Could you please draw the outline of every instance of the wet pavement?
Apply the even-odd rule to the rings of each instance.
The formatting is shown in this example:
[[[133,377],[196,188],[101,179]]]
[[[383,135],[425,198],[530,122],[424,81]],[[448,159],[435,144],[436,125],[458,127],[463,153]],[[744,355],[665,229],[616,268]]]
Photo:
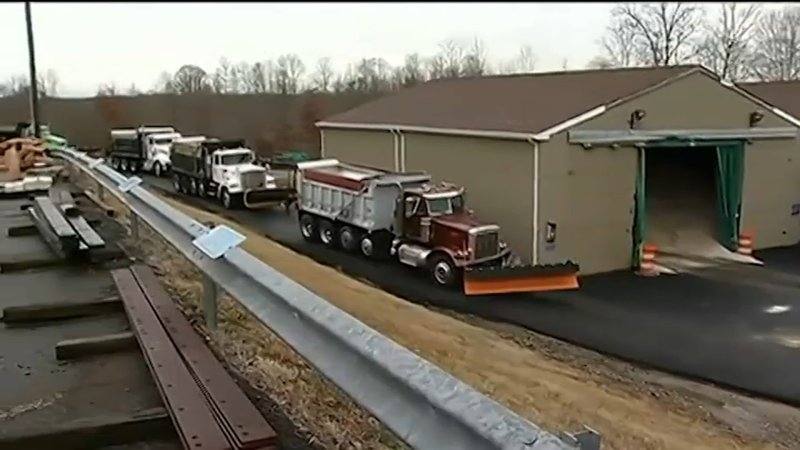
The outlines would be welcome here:
[[[112,416],[129,416],[163,406],[161,400],[138,349],[63,362],[56,361],[54,347],[59,341],[121,332],[130,330],[124,312],[120,311],[93,317],[21,325],[0,323],[0,442],[10,437],[50,432],[73,423],[99,420]],[[0,273],[0,308],[60,302],[75,302],[103,299],[113,295],[116,291],[108,270],[75,265],[63,265],[17,272]],[[29,225],[33,222],[19,207],[27,200],[0,199],[0,262],[55,258],[39,236],[7,237],[7,231],[10,226]],[[154,442],[141,442],[134,445],[122,445],[113,448],[180,449],[174,438]],[[114,225],[105,224],[97,230],[109,241],[114,233],[103,233],[113,229]],[[59,448],[58,442],[51,448]]]
[[[379,264],[348,254],[302,241],[295,218],[280,211],[226,211],[214,203],[193,198],[182,197],[189,203],[227,216],[300,253],[305,254],[326,265],[339,266],[345,273],[366,279],[385,290],[416,303],[427,304],[514,324],[623,359],[665,371],[715,383],[794,405],[800,405],[800,327],[800,249],[781,249],[759,252],[756,256],[766,262],[765,267],[738,264],[715,267],[689,274],[644,278],[625,272],[584,277],[580,291],[554,293],[487,297],[469,297],[433,286],[424,273],[390,262]],[[171,193],[168,180],[147,178],[147,182]]]

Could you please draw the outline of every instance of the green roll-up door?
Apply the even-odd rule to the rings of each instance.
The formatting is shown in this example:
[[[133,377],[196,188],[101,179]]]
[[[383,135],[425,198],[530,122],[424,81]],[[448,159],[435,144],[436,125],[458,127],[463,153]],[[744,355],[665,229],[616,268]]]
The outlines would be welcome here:
[[[733,142],[717,146],[717,186],[718,194],[719,242],[731,250],[736,250],[738,244],[744,173],[744,142]]]
[[[637,171],[635,191],[634,220],[633,228],[632,232],[633,236],[633,244],[632,265],[635,269],[639,267],[641,253],[646,229],[646,188],[645,157],[645,148],[637,148]]]

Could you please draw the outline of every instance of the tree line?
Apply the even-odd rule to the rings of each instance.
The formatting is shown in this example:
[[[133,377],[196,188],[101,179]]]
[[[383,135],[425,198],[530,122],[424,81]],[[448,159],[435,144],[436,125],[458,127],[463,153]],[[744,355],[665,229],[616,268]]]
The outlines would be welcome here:
[[[601,53],[590,61],[587,68],[641,67],[701,63],[722,77],[734,81],[752,80],[773,81],[800,79],[800,6],[790,5],[768,10],[759,4],[730,3],[706,5],[662,2],[658,3],[622,3],[612,10],[606,32],[600,42]],[[275,59],[257,62],[220,60],[217,67],[207,70],[194,64],[185,64],[173,73],[163,72],[155,86],[147,92],[180,94],[197,93],[263,93],[296,94],[306,92],[379,92],[412,86],[432,79],[470,77],[494,74],[530,73],[536,69],[536,58],[530,45],[523,45],[512,59],[494,64],[490,62],[482,40],[476,37],[467,42],[450,40],[440,43],[433,55],[408,54],[402,63],[394,66],[381,57],[366,57],[348,65],[344,71],[336,72],[331,58],[322,58],[309,64],[296,54],[286,53]],[[27,77],[18,76],[0,84],[0,96],[28,93]],[[136,95],[144,93],[134,85],[124,89],[110,81],[98,87],[97,96]],[[58,78],[52,70],[39,79],[41,95],[57,95]],[[567,70],[567,60],[562,67]]]
[[[592,60],[589,66],[599,68],[642,66],[665,66],[689,63],[701,63],[725,79],[733,81],[755,80],[766,81],[781,81],[800,79],[800,6],[792,4],[775,9],[767,9],[759,4],[727,3],[704,7],[694,3],[624,3],[612,9],[610,23],[601,42],[603,54]]]

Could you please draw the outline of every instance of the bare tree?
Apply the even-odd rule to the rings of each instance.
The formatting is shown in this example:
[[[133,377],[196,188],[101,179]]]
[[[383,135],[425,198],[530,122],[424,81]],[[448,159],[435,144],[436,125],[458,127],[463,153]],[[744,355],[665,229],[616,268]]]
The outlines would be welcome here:
[[[454,40],[450,39],[440,44],[440,51],[439,55],[443,64],[442,72],[443,77],[450,78],[457,78],[461,76],[463,72],[462,64],[464,60],[465,52],[464,48]]]
[[[613,67],[629,67],[633,65],[634,47],[634,41],[636,37],[636,28],[629,26],[629,21],[624,18],[615,17],[607,28],[607,35],[602,38],[600,42],[606,54],[606,60],[610,62]]]
[[[616,65],[609,57],[603,56],[597,56],[590,60],[587,64],[587,69],[610,69],[615,67]]]
[[[354,89],[363,92],[377,92],[390,89],[390,83],[391,69],[388,63],[382,58],[363,58],[355,67]]]
[[[21,75],[14,75],[9,78],[0,88],[0,96],[6,96],[27,95],[29,87],[29,81],[25,76]]]
[[[232,65],[228,59],[224,57],[220,59],[219,65],[215,70],[211,80],[212,86],[215,93],[232,93],[237,91],[238,78],[235,67]]]
[[[297,94],[300,90],[300,82],[305,71],[305,66],[300,57],[295,54],[286,54],[279,57],[276,64],[276,76],[277,92],[284,94]]]
[[[42,96],[53,96],[57,95],[58,91],[59,83],[59,79],[57,73],[52,69],[47,69],[44,74],[39,76],[38,83]]]
[[[141,95],[141,93],[135,83],[132,83],[129,87],[126,92],[126,95],[131,96],[136,96]]]
[[[774,10],[762,15],[754,30],[753,43],[754,55],[751,65],[754,75],[762,81],[769,81],[792,80],[800,79],[800,6],[787,6],[779,10]]]
[[[446,77],[446,73],[447,63],[443,55],[437,54],[427,60],[426,64],[426,68],[428,73],[428,78],[432,80]]]
[[[632,38],[632,56],[637,63],[649,66],[665,66],[678,64],[694,56],[695,44],[693,40],[697,33],[702,20],[702,10],[697,6],[687,3],[628,3],[615,7],[612,11],[612,30],[618,30],[619,36]]]
[[[114,96],[118,95],[118,90],[114,82],[109,82],[103,84],[99,86],[96,93],[96,97],[105,97]]]
[[[334,76],[333,69],[331,63],[331,59],[327,57],[323,57],[318,60],[316,64],[316,68],[312,78],[314,87],[319,90],[325,92],[329,91],[331,89]]]
[[[760,6],[756,4],[748,4],[726,3],[720,5],[720,15],[717,21],[706,24],[704,36],[698,49],[699,61],[724,79],[739,80],[747,75],[750,55],[750,40],[760,12]]]
[[[403,66],[399,70],[399,86],[410,87],[421,83],[425,81],[425,71],[422,59],[418,53],[413,53],[415,54],[406,55]]]
[[[527,44],[521,46],[516,56],[504,63],[501,63],[498,68],[500,73],[506,74],[529,73],[533,72],[535,70],[536,60],[532,47]]]
[[[487,73],[486,51],[483,43],[479,38],[475,37],[470,47],[464,55],[461,65],[461,72],[462,76],[474,77],[483,75]]]
[[[205,92],[210,92],[212,87],[207,74],[203,69],[195,65],[184,65],[176,72],[172,79],[172,90],[178,94],[185,94]]]

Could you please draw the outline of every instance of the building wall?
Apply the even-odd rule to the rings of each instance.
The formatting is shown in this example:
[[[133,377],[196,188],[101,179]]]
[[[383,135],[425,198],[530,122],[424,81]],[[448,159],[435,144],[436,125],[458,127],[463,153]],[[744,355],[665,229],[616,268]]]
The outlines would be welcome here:
[[[435,181],[446,181],[465,186],[467,204],[474,210],[477,217],[502,226],[502,237],[508,242],[512,250],[526,262],[530,262],[532,253],[533,193],[533,146],[527,142],[412,133],[404,133],[405,147],[405,162],[407,171],[425,171],[431,174]]]
[[[540,151],[541,171],[539,226],[540,258],[541,262],[556,262],[572,258],[580,264],[582,273],[587,274],[629,268],[632,246],[632,228],[637,158],[636,149],[630,147],[585,149],[579,145],[569,145],[565,131],[542,145]],[[714,80],[702,74],[694,74],[617,107],[572,129],[597,130],[626,129],[630,112],[642,108],[648,113],[638,128],[651,130],[666,129],[747,129],[749,113],[760,108],[753,102],[725,88]],[[743,229],[754,231],[756,248],[795,243],[800,239],[800,216],[791,216],[791,204],[800,203],[800,162],[797,154],[798,142],[793,139],[773,141],[756,141],[747,147],[742,218]],[[774,114],[765,112],[760,127],[786,127],[792,125]],[[548,246],[544,241],[544,228],[549,220],[557,223],[558,236],[555,245]]]
[[[324,152],[324,157],[338,159],[344,162],[349,162],[386,170],[396,170],[395,163],[395,136],[389,131],[355,130],[325,129],[322,136]]]

